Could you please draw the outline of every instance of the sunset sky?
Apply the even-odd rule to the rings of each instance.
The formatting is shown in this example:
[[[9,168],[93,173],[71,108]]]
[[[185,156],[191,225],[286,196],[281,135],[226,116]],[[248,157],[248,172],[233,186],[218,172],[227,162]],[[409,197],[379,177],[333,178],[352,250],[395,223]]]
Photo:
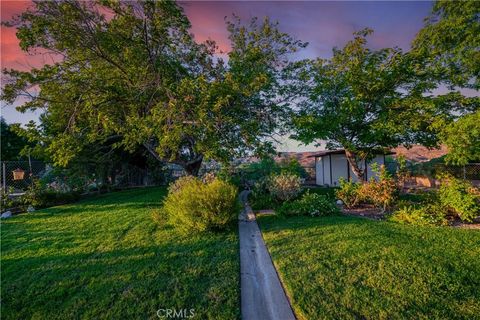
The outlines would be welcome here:
[[[375,33],[370,39],[373,48],[398,46],[408,51],[410,43],[423,24],[423,20],[429,13],[432,5],[430,1],[414,2],[396,2],[392,1],[378,2],[368,2],[364,1],[352,2],[314,2],[284,1],[280,2],[268,1],[216,1],[210,2],[190,1],[180,1],[181,5],[184,9],[192,24],[192,32],[199,42],[210,38],[216,41],[222,49],[226,50],[229,46],[224,20],[224,16],[231,16],[232,12],[245,20],[255,16],[262,17],[266,16],[279,21],[281,29],[310,44],[307,49],[299,53],[299,58],[329,57],[334,46],[342,46],[351,38],[354,31],[368,27],[374,29]],[[14,29],[1,27],[1,60],[2,68],[14,68],[23,70],[39,66],[50,61],[46,56],[30,56],[20,50]],[[1,0],[1,21],[7,20],[13,15],[20,13],[30,5],[30,1],[7,1]],[[31,114],[21,114],[14,110],[14,106],[5,106],[2,102],[2,115],[9,123],[16,122],[25,123],[32,119],[36,119],[39,115]]]

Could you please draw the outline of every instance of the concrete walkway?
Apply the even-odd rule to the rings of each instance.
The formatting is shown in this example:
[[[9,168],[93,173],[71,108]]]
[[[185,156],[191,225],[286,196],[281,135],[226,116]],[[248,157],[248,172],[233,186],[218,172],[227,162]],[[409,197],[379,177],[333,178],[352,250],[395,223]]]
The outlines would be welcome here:
[[[294,320],[295,317],[272,262],[264,242],[253,212],[247,202],[248,191],[244,191],[240,194],[240,198],[244,205],[244,208],[239,216],[240,257],[241,273],[241,309],[242,319],[247,320]]]

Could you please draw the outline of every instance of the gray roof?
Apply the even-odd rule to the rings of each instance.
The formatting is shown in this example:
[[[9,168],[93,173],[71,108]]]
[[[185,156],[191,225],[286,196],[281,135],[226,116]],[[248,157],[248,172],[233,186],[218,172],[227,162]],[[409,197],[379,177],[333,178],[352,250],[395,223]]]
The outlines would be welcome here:
[[[334,150],[324,150],[312,155],[308,156],[309,157],[320,157],[328,155],[337,154],[345,154],[345,149],[338,149]],[[376,154],[380,155],[384,155],[395,154],[395,153],[391,151],[387,151],[387,152],[381,150],[377,150],[376,153]]]

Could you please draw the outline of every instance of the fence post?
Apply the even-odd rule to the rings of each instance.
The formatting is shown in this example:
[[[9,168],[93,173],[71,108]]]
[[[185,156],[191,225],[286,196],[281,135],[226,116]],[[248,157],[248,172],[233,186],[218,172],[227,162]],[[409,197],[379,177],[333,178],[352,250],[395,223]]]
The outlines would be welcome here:
[[[3,193],[6,194],[6,166],[5,162],[2,162],[2,177]]]

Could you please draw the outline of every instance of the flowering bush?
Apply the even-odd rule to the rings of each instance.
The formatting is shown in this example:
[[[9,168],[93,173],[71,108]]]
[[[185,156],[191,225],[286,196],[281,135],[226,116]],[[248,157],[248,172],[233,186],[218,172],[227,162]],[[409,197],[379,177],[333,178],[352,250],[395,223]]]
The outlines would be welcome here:
[[[378,174],[378,180],[372,177],[368,183],[364,183],[358,190],[359,194],[358,197],[374,204],[375,206],[381,208],[384,212],[393,204],[397,194],[397,186],[394,180],[391,175],[387,172],[384,165],[379,167],[372,164],[372,170]]]
[[[281,201],[288,201],[293,199],[298,196],[301,191],[301,179],[297,175],[289,173],[282,173],[280,174],[271,176],[269,180],[269,184],[268,188],[271,194],[277,199]]]
[[[324,195],[318,195],[320,194],[306,192],[301,198],[291,202],[285,202],[281,207],[276,210],[279,215],[290,216],[300,216],[304,215],[315,216],[324,216],[336,214],[340,212],[338,208],[330,198]]]

